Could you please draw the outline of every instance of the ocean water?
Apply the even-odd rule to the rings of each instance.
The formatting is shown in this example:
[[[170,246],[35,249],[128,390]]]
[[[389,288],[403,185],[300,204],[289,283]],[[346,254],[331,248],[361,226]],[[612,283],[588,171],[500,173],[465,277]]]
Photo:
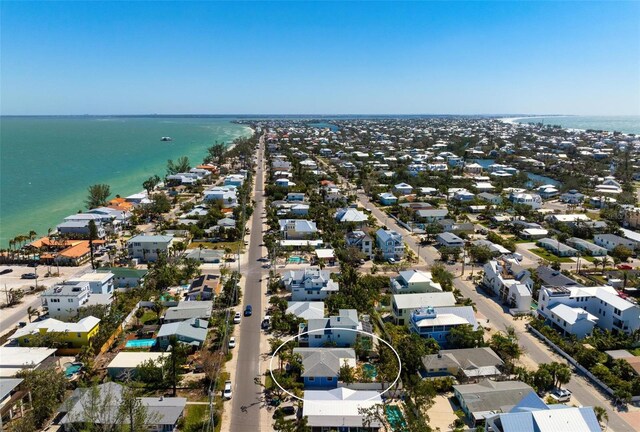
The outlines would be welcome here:
[[[632,134],[640,134],[640,116],[548,116],[546,117],[533,117],[519,118],[514,121],[521,123],[542,122],[545,124],[556,125],[560,125],[565,128],[586,130],[588,129],[610,131],[615,131]]]
[[[192,166],[201,163],[208,147],[217,141],[228,143],[241,136],[250,136],[251,130],[247,127],[231,123],[231,119],[220,118],[106,117],[1,117],[0,122],[0,247],[7,247],[9,238],[35,230],[39,235],[46,234],[48,228],[53,228],[66,216],[85,208],[86,189],[92,184],[105,183],[110,185],[112,194],[125,196],[142,190],[142,182],[154,173],[164,177],[167,159],[189,156]],[[160,142],[162,135],[174,138],[171,142]]]

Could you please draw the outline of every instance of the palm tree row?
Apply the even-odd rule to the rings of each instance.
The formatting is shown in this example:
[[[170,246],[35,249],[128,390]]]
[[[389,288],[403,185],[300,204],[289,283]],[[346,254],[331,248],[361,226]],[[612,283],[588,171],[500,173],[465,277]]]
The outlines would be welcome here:
[[[8,240],[9,247],[6,251],[10,256],[11,260],[15,259],[16,254],[29,242],[33,241],[37,236],[36,231],[32,230],[26,235],[21,234],[14,237]],[[2,252],[5,252],[3,249]]]

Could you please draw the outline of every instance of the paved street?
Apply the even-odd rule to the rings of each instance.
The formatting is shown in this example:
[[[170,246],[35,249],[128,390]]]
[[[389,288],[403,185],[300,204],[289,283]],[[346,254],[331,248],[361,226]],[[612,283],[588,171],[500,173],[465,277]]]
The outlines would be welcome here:
[[[530,364],[548,363],[554,361],[564,362],[564,360],[549,349],[536,338],[524,329],[523,321],[514,321],[512,316],[503,311],[502,307],[492,299],[478,292],[470,281],[459,277],[454,280],[454,286],[460,290],[464,296],[470,298],[476,303],[477,311],[485,317],[497,330],[502,330],[509,326],[515,326],[521,346],[522,346]],[[609,417],[608,428],[616,432],[631,432],[637,430],[622,419],[612,407],[609,399],[605,396],[586,379],[574,374],[570,383],[565,386],[573,393],[574,403],[578,403],[584,406],[601,406],[607,409]],[[357,193],[358,199],[361,205],[369,209],[376,218],[390,229],[405,234],[405,242],[417,254],[420,248],[420,257],[430,264],[439,259],[437,251],[431,247],[419,247],[416,238],[408,235],[406,230],[401,227],[392,219],[370,202],[369,198],[364,193]],[[461,273],[459,266],[447,266],[457,276]],[[471,271],[467,265],[467,272]]]
[[[243,306],[252,305],[253,313],[252,317],[243,317],[239,330],[239,344],[238,351],[233,354],[238,356],[235,376],[232,376],[234,391],[233,397],[230,403],[231,410],[230,431],[260,431],[260,412],[262,388],[254,384],[254,378],[260,375],[260,344],[261,332],[260,325],[264,309],[263,300],[262,279],[266,277],[268,272],[262,268],[260,259],[266,255],[266,249],[260,246],[262,242],[262,215],[265,200],[263,193],[264,182],[263,173],[264,165],[263,161],[264,143],[261,138],[258,154],[258,164],[255,177],[254,194],[255,204],[250,231],[248,257],[241,266],[241,271],[244,281]]]

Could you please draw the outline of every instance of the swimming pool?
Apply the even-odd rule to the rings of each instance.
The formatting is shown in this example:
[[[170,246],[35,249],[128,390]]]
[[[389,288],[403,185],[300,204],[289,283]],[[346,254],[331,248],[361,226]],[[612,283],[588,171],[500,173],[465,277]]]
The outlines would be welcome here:
[[[373,364],[367,363],[362,366],[363,371],[365,375],[366,376],[371,379],[375,379],[377,376],[377,369]]]
[[[402,431],[406,430],[406,423],[404,419],[401,411],[399,407],[394,405],[386,406],[386,415],[388,422],[391,427],[393,431]]]
[[[138,339],[136,340],[130,340],[126,342],[125,347],[126,348],[149,348],[154,346],[157,340],[153,339]]]
[[[83,366],[83,364],[79,362],[75,362],[73,363],[68,363],[64,365],[65,367],[65,376],[68,378],[72,376],[81,370]]]
[[[298,256],[293,256],[295,257],[289,257],[287,261],[289,262],[287,263],[298,264],[307,262],[307,260],[303,258]]]

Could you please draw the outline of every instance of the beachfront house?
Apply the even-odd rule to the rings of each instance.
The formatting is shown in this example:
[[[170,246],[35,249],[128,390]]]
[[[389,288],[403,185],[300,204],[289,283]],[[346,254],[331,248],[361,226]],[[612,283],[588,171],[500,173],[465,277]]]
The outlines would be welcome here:
[[[142,262],[155,262],[161,254],[167,255],[174,242],[174,238],[173,235],[138,235],[131,238],[127,241],[127,246],[129,257],[132,259],[136,259]]]

